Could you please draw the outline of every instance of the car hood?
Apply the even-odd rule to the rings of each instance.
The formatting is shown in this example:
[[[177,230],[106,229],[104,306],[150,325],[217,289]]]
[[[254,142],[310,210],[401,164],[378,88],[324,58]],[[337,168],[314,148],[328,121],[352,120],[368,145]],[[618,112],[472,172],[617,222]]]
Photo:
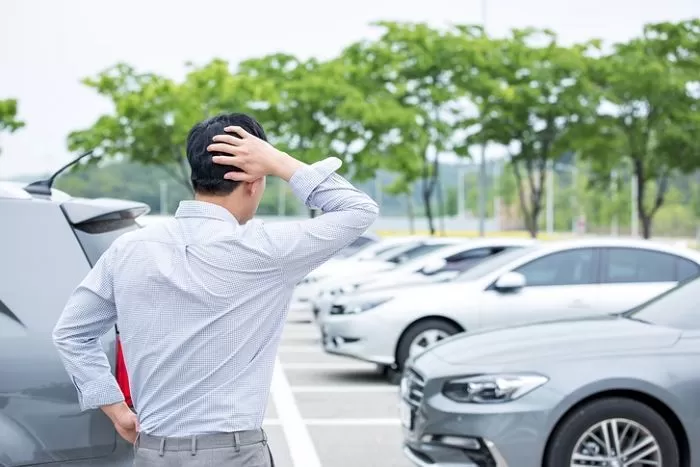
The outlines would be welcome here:
[[[359,260],[336,260],[331,263],[325,263],[310,274],[311,276],[324,278],[335,277],[342,277],[362,272],[375,272],[386,271],[396,268],[395,264],[383,261],[369,260],[357,261]]]
[[[560,321],[527,325],[511,328],[465,334],[451,338],[436,346],[428,352],[447,363],[456,365],[467,364],[489,365],[494,364],[506,364],[526,361],[568,359],[588,356],[615,355],[637,351],[644,351],[671,346],[677,342],[681,334],[678,330],[673,329],[615,316],[605,316],[586,319]]]

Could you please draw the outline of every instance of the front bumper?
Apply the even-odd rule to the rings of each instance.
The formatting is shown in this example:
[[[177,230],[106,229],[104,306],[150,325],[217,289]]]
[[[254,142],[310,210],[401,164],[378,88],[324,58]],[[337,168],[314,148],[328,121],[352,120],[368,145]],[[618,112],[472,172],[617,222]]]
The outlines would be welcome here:
[[[395,350],[399,332],[395,332],[377,318],[372,312],[347,315],[324,315],[320,323],[323,349],[326,353],[345,356],[381,365],[392,366],[395,362]]]
[[[445,378],[423,381],[417,373],[407,370],[402,381],[401,415],[404,437],[404,454],[415,465],[421,467],[454,467],[461,466],[484,467],[540,467],[551,424],[550,414],[562,397],[544,386],[518,400],[501,404],[467,404],[454,402],[442,395],[441,390]]]

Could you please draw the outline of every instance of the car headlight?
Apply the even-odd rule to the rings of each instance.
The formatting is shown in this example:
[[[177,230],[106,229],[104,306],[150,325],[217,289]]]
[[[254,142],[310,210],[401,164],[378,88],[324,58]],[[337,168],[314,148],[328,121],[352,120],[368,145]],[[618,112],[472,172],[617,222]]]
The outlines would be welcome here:
[[[478,403],[483,404],[508,402],[519,398],[548,382],[548,377],[536,374],[496,374],[494,375],[477,375],[455,379],[446,382],[443,388],[443,394],[453,401],[465,403]]]
[[[381,305],[391,300],[391,298],[385,298],[383,299],[370,301],[362,303],[348,305],[344,307],[344,314],[355,314],[363,312],[372,309]]]

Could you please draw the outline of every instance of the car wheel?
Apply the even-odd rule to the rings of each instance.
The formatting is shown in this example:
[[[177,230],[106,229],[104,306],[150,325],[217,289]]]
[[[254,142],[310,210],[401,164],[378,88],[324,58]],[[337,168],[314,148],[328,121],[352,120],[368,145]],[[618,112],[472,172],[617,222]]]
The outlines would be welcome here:
[[[400,339],[397,348],[396,361],[397,368],[400,373],[403,370],[405,362],[412,357],[424,351],[431,346],[448,337],[460,332],[459,328],[448,321],[441,319],[429,319],[415,323],[410,326],[404,333]]]
[[[662,416],[645,404],[628,398],[612,397],[593,401],[582,406],[566,417],[553,434],[548,447],[545,466],[549,467],[582,466],[634,467],[640,466],[680,467],[680,454],[673,432]]]

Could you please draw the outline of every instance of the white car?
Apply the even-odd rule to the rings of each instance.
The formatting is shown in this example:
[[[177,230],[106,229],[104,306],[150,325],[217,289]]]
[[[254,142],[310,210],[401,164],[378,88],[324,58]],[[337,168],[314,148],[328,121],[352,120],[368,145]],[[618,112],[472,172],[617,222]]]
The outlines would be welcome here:
[[[453,334],[558,319],[616,313],[631,309],[671,288],[679,282],[700,275],[700,252],[642,240],[604,239],[584,239],[538,244],[500,254],[475,266],[450,282],[385,290],[352,295],[337,299],[321,327],[325,351],[376,363],[386,367],[401,370],[406,360],[431,345]]]
[[[333,260],[322,265],[311,273],[296,286],[292,298],[292,303],[308,303],[317,298],[329,283],[360,274],[369,274],[394,269],[398,265],[441,247],[455,243],[459,240],[446,238],[434,239],[436,238],[406,237],[405,238],[388,240],[388,247],[368,259],[367,252],[359,253],[357,257]]]
[[[391,270],[369,274],[360,274],[339,278],[334,282],[326,285],[326,288],[314,302],[314,312],[321,325],[325,315],[329,312],[333,302],[343,295],[374,291],[401,286],[421,285],[433,283],[449,281],[465,271],[488,258],[514,248],[521,248],[534,244],[532,239],[504,238],[465,240],[454,245],[446,246],[402,264]]]

